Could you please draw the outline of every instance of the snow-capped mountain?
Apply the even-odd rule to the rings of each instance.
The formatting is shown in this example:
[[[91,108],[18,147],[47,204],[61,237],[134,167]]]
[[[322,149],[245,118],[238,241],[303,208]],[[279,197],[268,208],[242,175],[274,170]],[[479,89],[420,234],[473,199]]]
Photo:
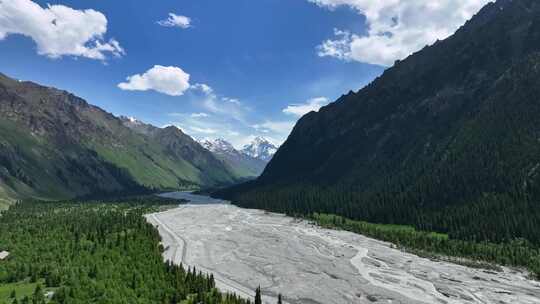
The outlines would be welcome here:
[[[277,151],[278,147],[270,142],[270,141],[262,137],[257,137],[249,144],[244,146],[241,152],[254,158],[267,162],[269,162]]]
[[[199,142],[203,147],[212,152],[217,153],[235,153],[239,152],[228,142],[222,139],[218,138],[219,139],[204,139],[199,141]]]
[[[237,176],[244,177],[255,177],[260,175],[266,166],[267,162],[249,155],[237,150],[228,141],[221,139],[204,139],[199,141],[202,146],[211,152],[219,159],[227,165]]]

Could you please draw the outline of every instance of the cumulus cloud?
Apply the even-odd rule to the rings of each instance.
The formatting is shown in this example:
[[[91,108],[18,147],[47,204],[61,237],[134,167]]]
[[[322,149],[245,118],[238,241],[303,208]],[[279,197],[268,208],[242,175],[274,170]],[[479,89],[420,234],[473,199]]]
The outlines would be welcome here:
[[[173,13],[169,13],[169,17],[167,19],[158,21],[157,23],[162,26],[167,27],[177,27],[181,28],[186,29],[191,27],[191,18],[190,18],[186,16],[178,15]]]
[[[142,74],[138,74],[127,77],[126,82],[118,84],[118,87],[123,90],[134,91],[143,91],[152,90],[172,96],[180,96],[184,94],[184,92],[190,88],[190,75],[178,67],[155,65],[154,67]]]
[[[49,5],[44,8],[30,0],[0,0],[0,41],[8,36],[14,34],[24,35],[30,38],[36,43],[38,54],[47,56],[51,58],[59,58],[63,56],[73,56],[101,60],[105,60],[107,54],[119,57],[126,53],[117,40],[111,39],[105,41],[104,36],[107,31],[107,18],[100,12],[90,9],[78,10],[62,5]]]
[[[292,104],[283,109],[283,113],[300,117],[312,111],[318,111],[322,106],[326,105],[330,102],[328,98],[324,97],[318,97],[307,100],[305,103],[296,104]]]
[[[452,34],[468,19],[490,0],[398,0],[385,1],[375,0],[307,0],[320,6],[332,9],[341,6],[349,6],[365,17],[368,30],[366,35],[359,35],[341,30],[335,30],[335,38],[324,41],[319,47],[318,56],[328,56],[346,60],[352,60],[379,65],[388,66],[398,59],[402,59],[425,46],[433,43],[438,39],[444,39]]]

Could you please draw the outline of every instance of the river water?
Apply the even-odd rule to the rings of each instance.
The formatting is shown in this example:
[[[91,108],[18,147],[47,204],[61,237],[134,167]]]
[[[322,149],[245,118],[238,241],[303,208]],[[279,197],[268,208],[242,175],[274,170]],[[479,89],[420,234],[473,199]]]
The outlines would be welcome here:
[[[197,205],[218,204],[230,204],[230,202],[223,200],[219,199],[215,199],[208,196],[194,194],[193,192],[172,192],[168,193],[165,193],[158,195],[165,198],[169,198],[181,200],[185,200],[189,201],[189,204],[193,205],[193,204]]]

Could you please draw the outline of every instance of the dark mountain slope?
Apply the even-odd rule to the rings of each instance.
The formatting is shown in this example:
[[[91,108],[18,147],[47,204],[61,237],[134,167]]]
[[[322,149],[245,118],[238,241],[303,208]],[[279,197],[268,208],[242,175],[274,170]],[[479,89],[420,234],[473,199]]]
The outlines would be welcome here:
[[[540,164],[540,100],[538,65],[540,61],[540,3],[532,0],[500,0],[488,5],[451,37],[424,49],[396,64],[368,86],[356,93],[351,92],[318,112],[303,117],[257,181],[223,191],[219,195],[238,201],[240,205],[300,213],[319,211],[338,213],[349,217],[377,222],[413,224],[420,228],[440,230],[461,238],[499,240],[523,237],[540,244],[539,170]]]
[[[187,186],[212,186],[233,182],[235,178],[222,172],[215,175],[208,170],[202,171],[193,163],[169,151],[168,147],[161,146],[160,143],[141,135],[124,126],[121,120],[102,110],[67,92],[42,86],[29,82],[19,82],[0,74],[0,196],[9,198],[32,197],[52,199],[123,191],[138,191],[144,188],[177,189]]]

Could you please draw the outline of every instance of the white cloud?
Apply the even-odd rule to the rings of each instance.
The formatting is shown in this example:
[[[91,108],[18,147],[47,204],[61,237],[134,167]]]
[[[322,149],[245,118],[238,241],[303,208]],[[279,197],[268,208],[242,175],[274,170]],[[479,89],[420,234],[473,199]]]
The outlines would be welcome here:
[[[246,130],[238,130],[235,128],[241,128],[241,126],[228,122],[218,117],[214,117],[211,119],[201,119],[201,117],[193,117],[193,115],[187,114],[175,113],[176,122],[170,123],[180,128],[194,138],[203,139],[212,139],[223,138],[230,142],[236,147],[241,147],[241,145],[244,141],[246,136]]]
[[[320,6],[332,9],[341,6],[349,6],[365,17],[368,30],[367,35],[362,36],[345,31],[335,30],[336,38],[324,41],[319,47],[319,56],[330,56],[345,60],[352,60],[379,65],[388,66],[398,59],[402,59],[425,46],[433,43],[438,39],[443,39],[451,35],[469,18],[491,0],[391,0],[387,1],[375,0],[307,0]]]
[[[236,98],[222,97],[222,100],[226,102],[238,105],[241,105],[241,102],[237,99]]]
[[[210,116],[206,113],[200,112],[202,113],[192,113],[190,116],[193,118],[205,118]]]
[[[322,106],[326,105],[330,102],[328,98],[324,97],[318,97],[307,100],[305,103],[299,104],[292,104],[283,109],[283,113],[300,117],[312,111],[318,111]]]
[[[198,105],[202,107],[206,111],[215,114],[230,118],[235,120],[239,123],[244,123],[247,110],[247,108],[242,105],[239,100],[233,98],[223,97],[219,98],[216,94],[210,93],[205,96],[204,100],[198,102]]]
[[[260,124],[253,125],[252,127],[261,132],[268,133],[272,132],[277,133],[281,135],[288,135],[291,131],[295,125],[295,121],[265,121],[264,123]]]
[[[214,139],[221,138],[226,140],[239,149],[251,141],[258,136],[263,136],[275,143],[282,143],[288,135],[295,122],[264,121],[266,122],[255,126],[238,121],[226,115],[210,115],[207,117],[192,114],[201,114],[199,113],[182,113],[178,112],[168,114],[174,119],[167,125],[175,125],[194,138],[203,139]]]
[[[229,141],[238,147],[239,143],[243,143],[247,135],[257,132],[251,126],[247,119],[251,110],[238,99],[224,96],[218,94],[208,85],[199,83],[190,86],[188,90],[193,90],[193,94],[188,94],[186,97],[191,103],[195,111],[186,113],[178,112],[172,112],[167,114],[172,118],[171,124],[178,126],[195,138],[223,138]]]
[[[207,94],[211,94],[213,93],[213,89],[208,85],[203,83],[197,83],[190,88],[194,89],[199,90],[204,93]]]
[[[157,23],[162,26],[167,27],[177,27],[181,28],[186,29],[191,27],[191,18],[185,16],[179,15],[173,13],[169,13],[169,17],[167,19],[158,21]]]
[[[329,56],[327,57],[334,57],[345,61],[351,60],[352,56],[351,51],[352,36],[351,32],[334,29],[334,35],[338,38],[335,40],[330,39],[325,41],[320,45],[318,47],[318,55],[321,57]]]
[[[107,31],[107,18],[100,12],[90,9],[78,10],[62,5],[49,5],[45,8],[29,0],[0,0],[0,41],[13,33],[29,37],[36,43],[38,54],[47,56],[51,58],[59,58],[63,56],[74,56],[102,60],[106,59],[106,53],[118,57],[125,54],[124,50],[116,40],[112,39],[105,41],[104,36]]]
[[[165,66],[155,65],[155,66],[142,74],[138,74],[127,77],[127,81],[123,83],[118,84],[118,87],[123,90],[136,91],[143,91],[152,90],[172,96],[180,96],[191,87],[189,83],[190,75],[182,70],[181,68],[170,66]]]
[[[188,128],[193,131],[197,133],[208,134],[214,134],[218,133],[218,130],[210,128],[204,128],[193,126],[189,126]]]
[[[190,89],[197,90],[199,94],[188,94],[187,96],[190,100],[195,111],[186,113],[178,112],[173,112],[168,114],[171,119],[170,124],[178,127],[194,138],[202,139],[207,138],[215,139],[220,138],[227,140],[237,148],[241,147],[257,136],[263,136],[270,139],[275,143],[282,143],[289,134],[296,121],[275,121],[261,119],[262,123],[254,125],[255,117],[252,116],[253,112],[246,104],[238,99],[220,95],[213,90],[204,90],[202,85],[197,84],[190,86]],[[321,103],[321,98],[316,100]]]

